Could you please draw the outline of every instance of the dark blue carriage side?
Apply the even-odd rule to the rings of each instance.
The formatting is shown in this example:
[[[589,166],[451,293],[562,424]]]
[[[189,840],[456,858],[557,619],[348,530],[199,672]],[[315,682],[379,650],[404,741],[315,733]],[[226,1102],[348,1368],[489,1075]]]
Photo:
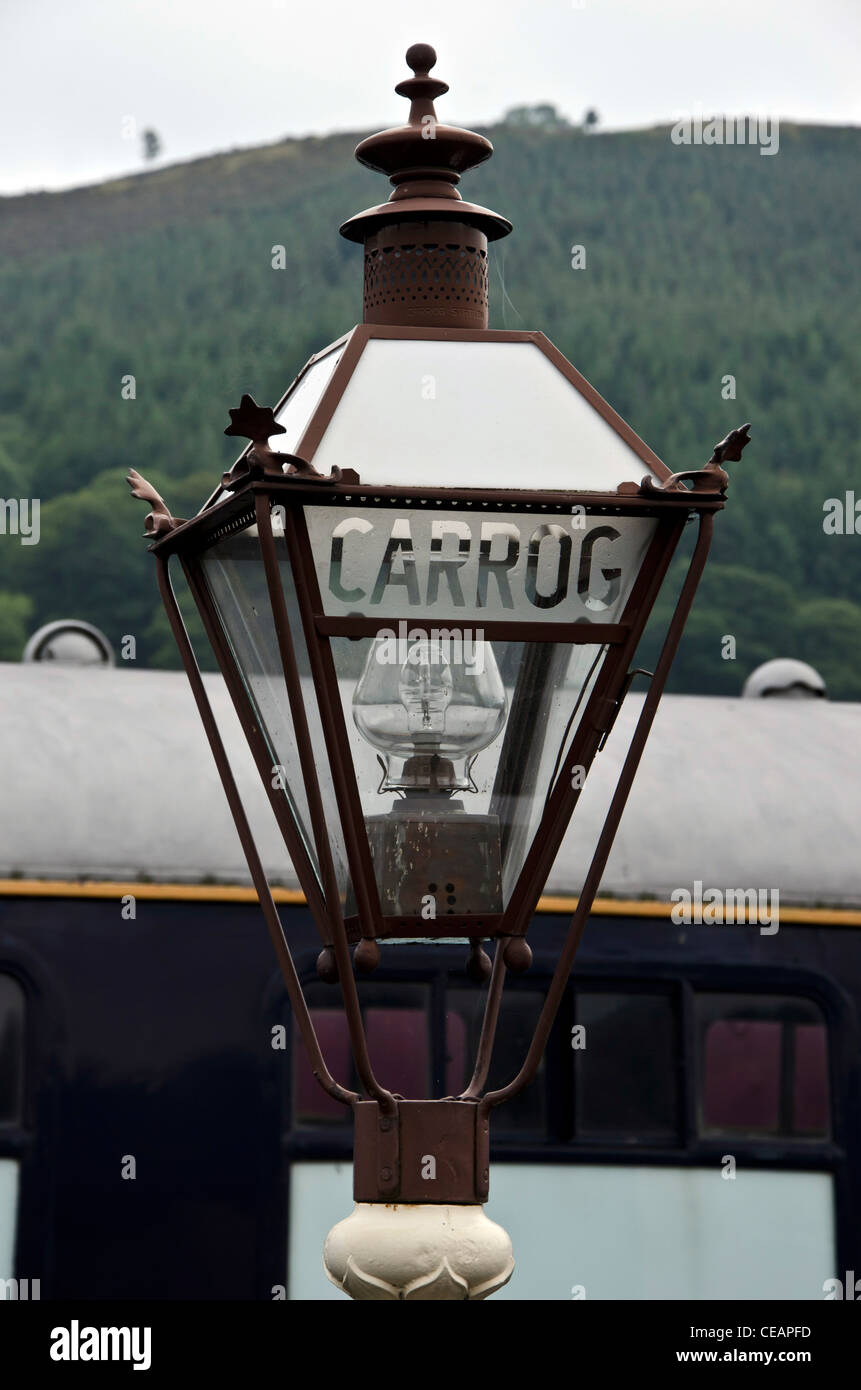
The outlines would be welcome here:
[[[40,1280],[42,1298],[271,1299],[287,1281],[289,1174],[292,1163],[350,1157],[350,1122],[292,1120],[302,1063],[272,1041],[290,1014],[256,905],[138,899],[136,920],[121,920],[115,899],[6,896],[0,897],[0,973],[15,976],[25,991],[24,1101],[19,1123],[0,1125],[0,1157],[20,1161],[15,1275]],[[676,928],[666,919],[601,916],[591,920],[574,979],[582,990],[665,993],[675,1021],[678,1125],[674,1135],[581,1136],[562,1103],[571,1064],[571,1011],[562,1010],[541,1082],[546,1102],[511,1119],[497,1112],[493,1143],[494,1163],[716,1165],[728,1146],[725,1136],[704,1137],[697,1129],[698,1090],[691,999],[698,992],[811,1000],[828,1024],[829,1134],[809,1138],[735,1135],[731,1145],[741,1168],[832,1171],[836,1204],[836,1270],[861,1268],[861,1130],[859,1104],[861,970],[855,930],[846,927],[787,925],[772,939],[747,926]],[[434,1094],[446,1094],[445,1016],[464,981],[462,947],[385,951],[378,977],[362,984],[367,1007],[396,1005],[398,989],[427,984],[428,1061]],[[509,1007],[540,989],[561,942],[567,919],[543,914],[534,925],[535,965],[527,978],[512,982]],[[299,962],[317,1008],[337,1007],[338,992],[313,981],[318,938],[305,909],[284,909]]]

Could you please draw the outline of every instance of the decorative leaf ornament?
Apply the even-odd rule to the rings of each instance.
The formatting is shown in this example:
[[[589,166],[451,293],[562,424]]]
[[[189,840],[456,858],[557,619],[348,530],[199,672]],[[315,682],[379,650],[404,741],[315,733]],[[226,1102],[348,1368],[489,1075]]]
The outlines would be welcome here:
[[[158,538],[182,524],[181,520],[173,517],[161,496],[152,485],[135,470],[131,467],[126,479],[132,490],[132,495],[151,504],[153,510],[146,516],[144,536],[150,538]]]

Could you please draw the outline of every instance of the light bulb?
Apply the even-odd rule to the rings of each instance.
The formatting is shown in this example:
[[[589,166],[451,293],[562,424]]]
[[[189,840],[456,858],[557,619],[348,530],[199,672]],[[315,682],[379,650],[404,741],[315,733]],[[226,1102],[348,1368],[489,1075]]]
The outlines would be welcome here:
[[[446,709],[452,697],[453,683],[451,668],[439,644],[426,640],[420,640],[413,645],[401,669],[398,684],[398,693],[407,715],[407,727],[417,743],[427,744],[438,743],[445,731]]]
[[[493,742],[505,723],[508,700],[489,641],[434,640],[419,633],[403,639],[379,635],[373,642],[353,697],[353,716],[357,729],[368,742],[386,756],[386,771],[382,790],[420,791],[423,785],[435,791],[474,790],[466,761]],[[457,760],[464,764],[459,771],[454,767]],[[404,763],[400,769],[394,765],[399,758]]]

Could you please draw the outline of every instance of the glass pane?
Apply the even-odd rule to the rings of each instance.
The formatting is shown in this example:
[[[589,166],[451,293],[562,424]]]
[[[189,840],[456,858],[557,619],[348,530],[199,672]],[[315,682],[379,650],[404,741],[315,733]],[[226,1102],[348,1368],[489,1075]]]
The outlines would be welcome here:
[[[331,645],[384,916],[476,916],[500,913],[509,900],[557,775],[572,776],[560,762],[584,709],[608,648],[550,643],[428,641],[413,630],[414,641],[332,638]]]
[[[485,639],[473,616],[523,621],[614,622],[622,611],[655,524],[651,518],[601,518],[558,514],[481,518],[452,510],[422,512],[323,506],[306,508],[314,553],[330,612],[374,612],[382,622],[376,637],[330,639],[333,658],[384,917],[473,916],[480,932],[482,915],[499,915],[509,902],[557,776],[582,784],[582,770],[562,766],[562,754],[575,731],[609,648],[602,644],[537,643]],[[273,770],[315,865],[309,813],[255,527],[217,541],[202,557],[203,571],[271,752]],[[279,507],[271,515],[293,639],[306,697],[305,706],[341,896],[348,916],[355,912],[340,821],[297,603]],[[442,609],[445,627],[416,626],[383,610],[408,612],[413,602]]]
[[[576,1132],[579,1138],[607,1136],[626,1142],[676,1140],[679,1124],[678,1069],[678,1043],[672,998],[666,994],[579,992],[576,997],[576,1022],[585,1026],[584,1046],[574,1051]]]
[[[546,808],[546,804],[557,779],[565,779],[573,786],[582,785],[581,769],[563,765],[563,757],[579,724],[609,649],[604,645],[510,644],[504,660],[504,677],[510,714],[499,750],[490,809],[499,819],[503,874],[503,901],[507,905]]]
[[[276,413],[276,420],[284,429],[284,433],[272,437],[271,446],[280,452],[297,453],[303,434],[343,354],[345,344],[328,351],[306,369]]]
[[[798,1135],[825,1136],[828,1132],[827,1034],[825,1024],[798,1024],[794,1030],[794,1044],[795,1066],[793,1100],[793,1130]]]
[[[24,992],[18,981],[6,974],[0,974],[0,1124],[19,1124],[22,1118],[24,1086],[24,1019],[25,999]]]
[[[371,1065],[381,1085],[407,1099],[426,1099],[431,1095],[430,1056],[429,987],[425,984],[363,979],[357,983]],[[304,989],[324,1059],[335,1079],[344,1086],[361,1091],[356,1075],[345,1014],[338,988],[311,981]],[[329,1097],[314,1079],[294,1020],[292,1037],[293,1125],[324,1123],[350,1123],[351,1110]]]
[[[257,525],[252,525],[237,534],[220,539],[201,556],[202,571],[271,756],[273,785],[285,799],[319,879],[319,866],[312,833],[306,790],[259,547]],[[343,902],[346,898],[347,871],[346,854],[331,780],[326,774],[326,751],[290,565],[287,559],[281,511],[275,507],[272,519],[295,653],[304,696],[304,704],[339,890]]]
[[[366,345],[314,458],[315,466],[325,473],[334,465],[357,469],[364,485],[427,486],[614,491],[619,482],[642,478],[650,471],[635,452],[536,344],[528,342],[467,342],[372,338]]]
[[[705,1040],[705,1072],[703,1086],[703,1118],[705,1128],[722,1130],[736,1128],[752,1131],[777,1132],[779,1120],[781,1047],[781,1027],[779,1023],[735,1019],[715,1021],[708,1025]]]
[[[801,998],[712,993],[697,996],[697,1007],[700,1059],[700,1128],[703,1133],[737,1133],[791,1137],[826,1137],[829,1131],[829,1100],[826,1026],[820,1009],[810,1001]]]
[[[350,506],[311,506],[304,508],[325,612],[329,616],[366,616],[462,626],[498,619],[525,623],[618,622],[657,522],[651,517],[605,517],[578,512],[478,513],[473,509],[435,507],[373,508],[356,499]],[[462,632],[465,640],[482,634]]]
[[[539,990],[519,989],[510,985],[504,994],[486,1090],[500,1088],[511,1082],[523,1066],[545,997]],[[480,1035],[487,991],[450,988],[447,997],[446,1026],[446,1094],[456,1095],[466,1088],[471,1078]],[[492,1135],[526,1132],[543,1135],[546,1129],[545,1062],[543,1057],[534,1081],[520,1094],[494,1110],[491,1123]]]
[[[15,1252],[17,1225],[19,1174],[19,1162],[12,1158],[0,1157],[0,1280],[12,1280],[15,1276]],[[2,1299],[7,1299],[9,1295],[4,1288]]]

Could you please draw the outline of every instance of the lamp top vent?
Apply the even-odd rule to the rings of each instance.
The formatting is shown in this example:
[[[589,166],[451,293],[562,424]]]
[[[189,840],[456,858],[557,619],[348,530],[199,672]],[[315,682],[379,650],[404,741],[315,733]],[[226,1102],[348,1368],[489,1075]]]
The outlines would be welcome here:
[[[438,59],[431,45],[419,43],[409,47],[405,58],[414,75],[397,84],[395,92],[411,101],[408,122],[373,135],[360,142],[355,151],[356,159],[367,168],[387,174],[395,189],[386,203],[358,213],[340,227],[341,236],[359,243],[385,225],[414,220],[426,222],[439,219],[455,221],[480,229],[492,241],[510,233],[511,223],[491,210],[465,202],[456,187],[463,173],[488,159],[494,151],[491,142],[476,132],[438,122],[433,100],[449,91],[447,83],[429,74]]]

